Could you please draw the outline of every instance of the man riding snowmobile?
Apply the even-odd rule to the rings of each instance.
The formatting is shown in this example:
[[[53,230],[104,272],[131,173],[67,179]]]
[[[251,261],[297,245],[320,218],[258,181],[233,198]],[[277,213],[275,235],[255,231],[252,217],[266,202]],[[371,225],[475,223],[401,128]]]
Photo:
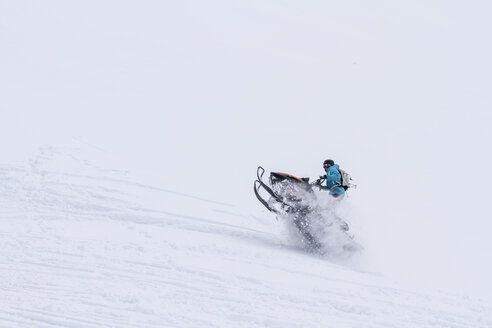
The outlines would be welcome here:
[[[254,183],[254,191],[257,198],[268,210],[276,214],[277,216],[292,222],[302,235],[302,242],[312,249],[318,249],[322,248],[322,244],[320,240],[320,235],[327,228],[319,225],[322,221],[326,222],[330,226],[337,227],[345,234],[348,230],[348,224],[329,210],[320,208],[313,187],[316,186],[325,190],[330,190],[330,194],[334,197],[339,197],[344,194],[350,179],[348,175],[342,170],[338,171],[338,166],[331,161],[326,160],[324,166],[327,171],[326,177],[321,177],[314,183],[309,183],[309,178],[299,178],[289,174],[277,172],[270,172],[269,186],[261,180],[265,171],[260,165],[257,170],[257,179]],[[264,198],[259,192],[265,192],[269,198]],[[326,186],[321,185],[324,179],[328,180]]]
[[[330,195],[336,198],[344,196],[346,188],[342,185],[342,175],[340,171],[339,165],[332,160],[328,159],[323,162],[323,167],[326,172],[326,175],[320,177],[316,182],[320,189],[325,190],[329,190]],[[326,182],[326,186],[321,185],[323,178]]]

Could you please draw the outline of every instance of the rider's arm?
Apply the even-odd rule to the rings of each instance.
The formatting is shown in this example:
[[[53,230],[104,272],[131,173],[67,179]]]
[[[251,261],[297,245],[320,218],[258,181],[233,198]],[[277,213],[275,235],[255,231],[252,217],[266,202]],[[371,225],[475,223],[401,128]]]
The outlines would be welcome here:
[[[339,185],[341,181],[341,176],[338,170],[329,168],[327,171],[326,180],[326,187],[322,189],[330,189],[337,185]]]

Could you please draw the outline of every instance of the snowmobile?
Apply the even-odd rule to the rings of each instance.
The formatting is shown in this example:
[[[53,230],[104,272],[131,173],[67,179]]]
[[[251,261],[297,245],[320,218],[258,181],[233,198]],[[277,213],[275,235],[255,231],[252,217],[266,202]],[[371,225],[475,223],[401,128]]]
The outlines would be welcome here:
[[[347,233],[349,229],[348,224],[334,213],[327,215],[326,210],[319,207],[314,188],[321,185],[324,181],[322,177],[311,184],[308,178],[300,178],[286,173],[276,172],[270,172],[269,186],[263,181],[263,177],[265,170],[260,165],[257,169],[257,180],[254,181],[254,192],[258,200],[270,211],[274,213],[279,217],[286,218],[294,223],[295,226],[301,234],[303,244],[314,250],[321,250],[323,246],[319,239],[320,235],[318,229],[334,228],[341,234],[345,236],[348,244],[342,247],[347,250],[353,242],[353,237]],[[318,226],[320,222],[325,222],[328,226],[322,227]],[[260,194],[265,192],[269,196],[267,200]],[[330,218],[329,223],[325,220],[328,215]]]
[[[316,202],[316,196],[313,190],[313,187],[322,183],[322,180],[318,180],[314,183],[309,183],[309,178],[299,178],[289,174],[278,172],[271,172],[268,186],[262,179],[265,171],[260,165],[257,170],[257,180],[254,181],[254,192],[258,200],[270,211],[280,216],[286,216],[290,217],[297,228],[301,233],[303,237],[303,242],[314,248],[318,248],[321,246],[314,236],[310,228],[310,218],[316,209],[312,207]],[[260,195],[260,190],[264,190],[270,197],[268,201]]]

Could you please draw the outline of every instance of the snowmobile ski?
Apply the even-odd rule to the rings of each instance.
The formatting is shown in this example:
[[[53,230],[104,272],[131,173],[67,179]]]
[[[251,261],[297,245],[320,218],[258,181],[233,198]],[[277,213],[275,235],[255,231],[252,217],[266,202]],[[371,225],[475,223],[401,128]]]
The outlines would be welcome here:
[[[262,181],[262,178],[264,174],[265,171],[260,165],[257,170],[257,176],[258,180],[256,180],[266,192],[267,191],[276,201],[285,205],[283,198],[275,193],[271,188]],[[261,175],[260,173],[261,170]]]
[[[267,185],[262,181],[262,178],[265,171],[260,165],[257,170],[257,180],[254,181],[254,192],[258,200],[270,211],[277,214],[280,214],[279,210],[278,210],[273,207],[263,198],[261,196],[259,193],[260,189],[262,188],[277,202],[283,205],[285,205],[285,204],[282,198],[278,195]]]
[[[261,184],[259,181],[255,181],[254,184],[254,191],[257,198],[268,210],[277,214],[279,214],[279,211],[269,205],[268,202],[263,199],[259,194],[259,192],[258,192],[262,185]]]

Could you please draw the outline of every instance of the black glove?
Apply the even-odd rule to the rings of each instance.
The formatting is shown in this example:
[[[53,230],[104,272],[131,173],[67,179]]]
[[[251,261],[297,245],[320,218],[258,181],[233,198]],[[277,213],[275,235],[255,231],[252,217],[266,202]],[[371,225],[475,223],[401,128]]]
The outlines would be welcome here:
[[[316,186],[321,190],[322,188],[321,183],[322,185],[322,181],[327,177],[325,176],[319,176],[319,180],[318,178],[315,182],[315,186]]]

